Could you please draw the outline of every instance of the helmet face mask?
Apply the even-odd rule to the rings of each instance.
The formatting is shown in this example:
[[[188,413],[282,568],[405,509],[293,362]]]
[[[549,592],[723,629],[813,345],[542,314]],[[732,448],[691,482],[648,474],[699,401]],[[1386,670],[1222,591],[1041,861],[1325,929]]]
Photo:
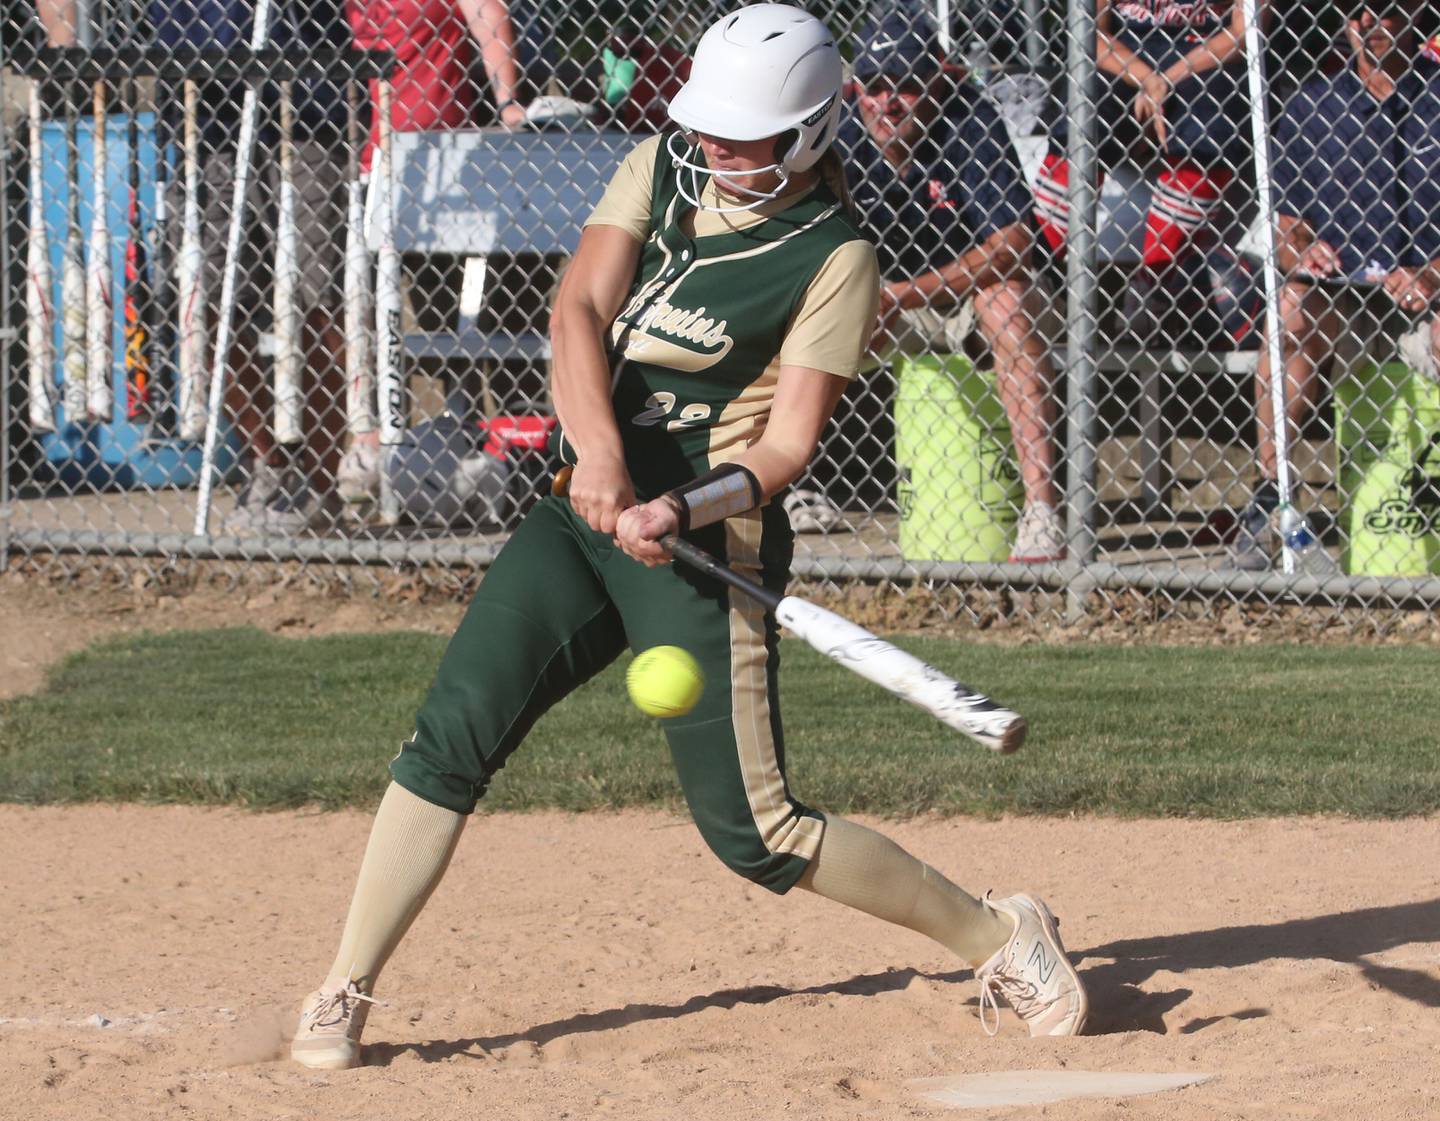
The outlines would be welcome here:
[[[694,133],[672,133],[667,143],[667,153],[675,166],[681,169],[678,184],[679,193],[689,204],[712,213],[732,213],[748,211],[764,202],[783,194],[789,185],[790,175],[777,155],[774,162],[748,170],[712,168],[706,159],[699,135]],[[702,201],[703,189],[702,175],[713,178],[724,196],[749,200],[726,206]],[[757,177],[777,175],[775,186],[766,192],[749,186]]]
[[[814,167],[838,132],[843,65],[834,39],[821,21],[798,8],[779,4],[762,4],[743,8],[722,18],[704,34],[695,52],[690,78],[671,103],[668,113],[685,132],[671,136],[667,151],[677,166],[690,173],[680,175],[681,195],[692,205],[715,212],[749,210],[784,193],[793,177]],[[781,139],[793,132],[794,138],[768,167],[742,172],[714,171],[703,161],[695,133],[744,143],[769,138]],[[718,177],[727,193],[751,200],[741,206],[719,207],[701,203],[700,175]],[[764,173],[779,173],[776,185],[769,191],[754,190],[736,180],[753,178]]]

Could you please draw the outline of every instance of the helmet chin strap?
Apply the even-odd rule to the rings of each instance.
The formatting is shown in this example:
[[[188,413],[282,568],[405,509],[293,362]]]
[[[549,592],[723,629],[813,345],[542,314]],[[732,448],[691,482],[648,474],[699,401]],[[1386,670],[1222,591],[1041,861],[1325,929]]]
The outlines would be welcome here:
[[[779,162],[741,174],[746,178],[772,172],[780,172],[780,178],[775,187],[766,193],[745,187],[697,160],[698,146],[685,146],[683,133],[671,133],[667,146],[667,151],[674,165],[689,172],[687,190],[687,176],[682,173],[677,179],[678,191],[687,203],[705,212],[723,214],[753,211],[758,206],[783,194],[790,182],[790,172]],[[717,179],[729,193],[748,197],[753,201],[733,206],[720,207],[703,203],[700,197],[703,191],[700,181],[701,174]]]

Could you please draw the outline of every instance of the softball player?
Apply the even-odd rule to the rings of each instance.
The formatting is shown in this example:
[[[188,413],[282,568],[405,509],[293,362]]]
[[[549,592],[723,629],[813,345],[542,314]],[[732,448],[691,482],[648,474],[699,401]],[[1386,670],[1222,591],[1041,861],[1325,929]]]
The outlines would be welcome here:
[[[978,901],[874,831],[803,806],[787,790],[777,686],[778,628],[759,608],[714,581],[670,566],[658,541],[676,531],[774,588],[783,587],[791,560],[792,532],[775,495],[800,474],[864,350],[877,310],[876,256],[848,214],[838,158],[829,152],[840,113],[841,58],[824,24],[795,7],[757,4],[725,16],[706,33],[695,52],[692,75],[668,110],[680,130],[644,142],[626,159],[588,223],[558,296],[552,324],[558,450],[575,467],[568,500],[547,497],[529,514],[490,569],[443,659],[412,736],[390,766],[393,779],[377,815],[338,953],[323,986],[305,1002],[291,1054],[307,1067],[346,1068],[360,1063],[360,1035],[378,974],[443,873],[466,819],[493,776],[543,712],[630,647],[682,645],[701,663],[708,685],[696,709],[663,725],[694,821],[712,850],[737,873],[779,894],[798,886],[932,936],[975,966],[982,985],[982,1021],[1003,996],[1036,1034],[1076,1034],[1085,1020],[1086,998],[1045,905],[1027,895]]]
[[[1097,66],[1101,75],[1097,98],[1103,160],[1126,156],[1143,134],[1151,137],[1162,161],[1146,220],[1141,267],[1132,280],[1124,311],[1127,330],[1141,340],[1152,334],[1164,309],[1162,290],[1184,248],[1210,225],[1234,170],[1244,158],[1248,105],[1243,64],[1244,30],[1241,0],[1096,0]],[[1066,123],[1063,113],[1053,132],[1054,147],[1042,164],[1035,187],[1037,216],[1048,243],[1057,251],[1063,245],[1068,225]],[[1262,21],[1268,0],[1256,0]]]

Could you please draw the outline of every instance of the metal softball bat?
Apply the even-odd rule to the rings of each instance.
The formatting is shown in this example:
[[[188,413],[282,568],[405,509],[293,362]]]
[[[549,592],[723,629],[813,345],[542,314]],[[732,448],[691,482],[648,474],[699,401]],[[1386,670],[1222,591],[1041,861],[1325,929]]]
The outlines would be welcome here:
[[[41,101],[40,82],[35,80],[31,87],[29,109],[30,133],[30,186],[26,297],[27,301],[27,350],[30,426],[35,433],[52,432],[55,428],[54,332],[55,313],[49,245],[45,224]]]
[[[673,558],[756,600],[791,632],[828,658],[919,708],[983,746],[1001,754],[1011,754],[1023,745],[1028,729],[1024,717],[845,618],[808,600],[772,590],[727,566],[689,542],[670,535],[660,542]],[[562,468],[555,477],[551,492],[562,496],[568,493],[570,468]]]

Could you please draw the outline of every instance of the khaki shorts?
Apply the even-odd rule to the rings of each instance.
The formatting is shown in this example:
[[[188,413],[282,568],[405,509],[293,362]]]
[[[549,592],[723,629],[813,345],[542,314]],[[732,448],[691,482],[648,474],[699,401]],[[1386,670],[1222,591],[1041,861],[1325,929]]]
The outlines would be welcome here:
[[[1417,372],[1434,380],[1440,380],[1430,342],[1430,331],[1433,315],[1417,316],[1400,309],[1383,290],[1359,292],[1344,290],[1333,293],[1331,304],[1342,325],[1333,347],[1333,365],[1330,375],[1331,385],[1371,363],[1378,366],[1393,361],[1403,361]]]
[[[1436,358],[1436,346],[1432,331],[1439,329],[1440,311],[1434,315],[1422,318],[1414,327],[1401,336],[1398,347],[1401,358],[1410,368],[1433,382],[1440,382],[1440,367]]]
[[[901,310],[892,330],[894,345],[881,352],[868,351],[862,372],[889,362],[897,355],[946,354],[964,353],[967,340],[974,331],[977,323],[973,297],[968,297],[959,305],[941,310],[928,307]]]
[[[295,142],[295,204],[298,263],[298,297],[303,312],[339,308],[346,218],[344,149],[303,140]],[[275,226],[279,192],[278,156],[257,144],[255,163],[247,189],[247,210],[236,283],[236,329],[268,327],[275,246]],[[233,151],[207,154],[201,161],[201,232],[209,299],[218,307],[225,263],[235,176],[235,157]],[[183,223],[184,191],[183,166],[178,166],[166,194],[168,212],[167,239],[172,255],[178,255]]]

